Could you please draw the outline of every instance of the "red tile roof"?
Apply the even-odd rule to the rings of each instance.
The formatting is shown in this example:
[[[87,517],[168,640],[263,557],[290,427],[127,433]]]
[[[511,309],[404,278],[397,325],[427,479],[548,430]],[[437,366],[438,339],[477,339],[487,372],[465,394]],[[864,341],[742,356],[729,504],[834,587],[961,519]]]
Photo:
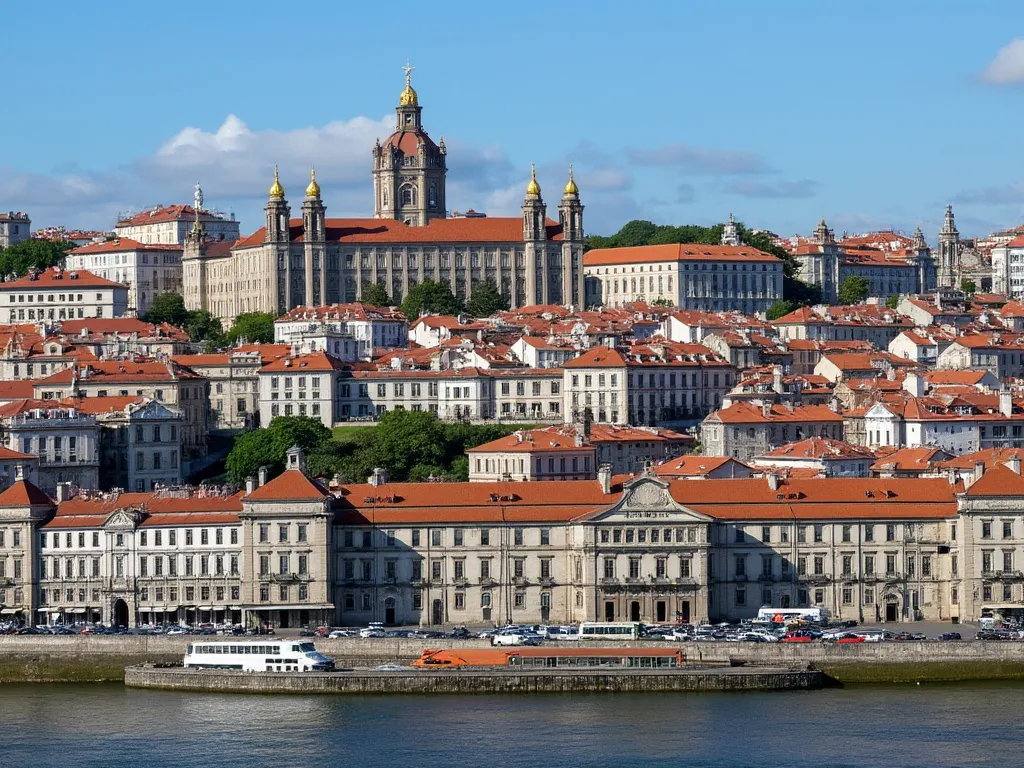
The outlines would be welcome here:
[[[864,459],[874,458],[870,451],[862,447],[843,441],[822,437],[813,437],[780,446],[766,453],[765,457],[775,458],[798,459],[809,458],[831,460]]]
[[[57,268],[50,268],[37,274],[35,279],[28,275],[12,281],[0,282],[0,291],[17,290],[23,290],[28,288],[54,290],[59,288],[67,290],[114,287],[128,289],[125,285],[100,277],[86,270],[64,270]]]
[[[691,455],[684,455],[663,463],[654,467],[653,471],[657,476],[666,478],[683,477],[700,477],[705,476],[727,464],[734,463],[746,469],[750,467],[729,457],[718,457]]]
[[[182,251],[183,247],[179,244],[145,244],[129,238],[122,237],[113,240],[85,245],[70,251],[74,255],[83,255],[137,251]]]
[[[341,360],[323,351],[318,351],[299,355],[277,358],[266,364],[259,370],[263,372],[280,372],[291,373],[314,372],[324,372],[348,370],[348,366]]]
[[[598,346],[567,362],[562,366],[566,368],[604,368],[611,367],[626,368],[626,360],[620,352],[605,346]]]
[[[322,486],[306,477],[303,473],[297,470],[287,470],[246,496],[245,501],[301,501],[325,498],[329,494]]]
[[[685,261],[733,261],[756,262],[779,262],[777,257],[749,246],[738,246],[691,244],[665,244],[617,248],[595,249],[584,254],[584,267],[609,265]]]
[[[708,418],[716,418],[724,423],[766,423],[771,421],[800,422],[827,422],[842,423],[844,417],[825,405],[806,405],[794,407],[775,403],[771,405],[768,416],[765,416],[761,406],[743,401],[739,401],[711,414]]]
[[[1024,496],[1024,478],[1004,464],[997,464],[985,472],[983,476],[971,485],[966,492],[967,497],[1019,497]]]
[[[0,494],[0,507],[20,507],[38,505],[53,506],[53,500],[44,492],[28,480],[21,480],[12,485]]]

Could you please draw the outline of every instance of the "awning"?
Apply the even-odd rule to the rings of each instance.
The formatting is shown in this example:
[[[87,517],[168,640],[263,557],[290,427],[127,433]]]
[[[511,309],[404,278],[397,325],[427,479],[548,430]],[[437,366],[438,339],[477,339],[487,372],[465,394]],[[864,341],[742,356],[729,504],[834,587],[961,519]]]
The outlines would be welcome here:
[[[1024,611],[1024,604],[1020,603],[1003,603],[999,604],[983,604],[981,607],[982,610],[991,610],[995,611],[1010,610]]]
[[[266,604],[244,606],[247,610],[252,611],[285,610],[335,610],[335,604],[282,604],[264,605]]]
[[[84,614],[86,613],[88,609],[83,607],[77,607],[79,608],[75,608],[70,612],[72,612],[76,614]]]
[[[202,606],[198,606],[198,610],[207,611],[215,610],[213,606],[205,605],[200,605]]]
[[[241,610],[242,607],[239,605],[230,605],[226,607],[231,610]]]
[[[5,615],[13,615],[22,612],[22,609],[18,608],[5,608],[0,610],[0,614]]]

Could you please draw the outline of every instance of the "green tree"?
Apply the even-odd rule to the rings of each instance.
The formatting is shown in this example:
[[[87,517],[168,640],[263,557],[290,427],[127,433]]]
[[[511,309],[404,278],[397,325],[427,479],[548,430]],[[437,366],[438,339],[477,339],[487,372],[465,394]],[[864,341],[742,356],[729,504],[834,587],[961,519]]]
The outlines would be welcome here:
[[[55,266],[64,266],[66,254],[75,247],[74,243],[66,240],[57,241],[38,238],[30,238],[0,250],[0,280],[11,274],[19,277],[25,275],[32,268],[42,270]]]
[[[961,289],[966,295],[970,296],[976,293],[977,287],[975,282],[969,279],[965,278],[961,280]]]
[[[839,289],[838,298],[839,303],[843,305],[849,305],[858,304],[864,301],[869,295],[870,290],[869,285],[866,279],[857,275],[851,275],[844,280]]]
[[[142,318],[147,322],[157,324],[166,322],[177,327],[184,327],[189,317],[189,313],[185,306],[183,297],[177,294],[169,293],[164,293],[154,296],[149,309]]]
[[[899,295],[892,295],[887,298],[886,302],[886,306],[890,309],[894,310],[898,307],[900,299]]]
[[[296,444],[308,454],[316,452],[320,446],[331,440],[331,432],[317,419],[305,416],[275,417],[266,428],[260,428],[237,437],[226,461],[226,468],[230,481],[240,485],[249,477],[256,476],[260,467],[266,466],[273,477],[283,470],[286,451]]]
[[[653,301],[652,304],[653,306],[672,307],[674,306],[674,302],[670,299],[666,298],[660,298]]]
[[[476,318],[488,317],[500,310],[507,310],[511,304],[508,298],[500,293],[494,281],[487,280],[473,286],[471,295],[466,306],[467,312]]]
[[[274,322],[276,318],[273,314],[259,312],[238,314],[232,327],[227,335],[228,342],[235,345],[242,337],[249,343],[271,343],[274,339]]]
[[[632,220],[624,225],[615,236],[616,247],[626,247],[648,245],[658,230],[658,226],[649,221],[645,220]]]
[[[193,342],[205,342],[209,348],[218,348],[224,346],[226,342],[221,321],[205,310],[189,311],[183,327]]]
[[[363,302],[372,306],[383,307],[388,307],[392,306],[392,301],[384,285],[377,283],[373,283],[367,287],[362,296]]]
[[[429,280],[411,287],[401,306],[401,310],[410,321],[414,321],[422,312],[429,312],[442,315],[455,315],[463,311],[462,303],[451,291],[447,286],[435,281]]]
[[[766,319],[769,321],[774,321],[788,314],[796,309],[798,305],[794,302],[785,300],[777,300],[770,306],[766,312]]]

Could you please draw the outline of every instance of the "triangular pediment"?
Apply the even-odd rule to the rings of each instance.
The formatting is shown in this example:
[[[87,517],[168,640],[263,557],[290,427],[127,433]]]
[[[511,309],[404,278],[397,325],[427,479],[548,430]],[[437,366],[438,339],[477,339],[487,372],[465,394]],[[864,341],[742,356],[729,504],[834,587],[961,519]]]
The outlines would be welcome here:
[[[176,411],[173,411],[167,407],[156,401],[151,401],[140,406],[135,409],[132,414],[133,419],[137,419],[148,420],[152,419],[157,420],[164,420],[177,418],[180,414]]]
[[[106,519],[103,524],[104,529],[117,530],[133,530],[142,522],[143,514],[140,510],[134,509],[118,509],[111,513]]]
[[[660,478],[649,475],[645,475],[625,482],[623,486],[623,495],[617,503],[586,518],[591,522],[615,520],[631,521],[642,520],[653,520],[701,522],[711,522],[712,518],[682,505],[673,498],[670,491],[670,483]]]

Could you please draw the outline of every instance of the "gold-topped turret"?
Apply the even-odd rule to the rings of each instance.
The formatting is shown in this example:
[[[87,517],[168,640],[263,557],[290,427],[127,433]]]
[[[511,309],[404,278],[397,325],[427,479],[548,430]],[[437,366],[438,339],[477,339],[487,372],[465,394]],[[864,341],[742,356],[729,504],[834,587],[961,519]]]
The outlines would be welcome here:
[[[279,174],[277,164],[275,164],[274,177],[274,181],[269,191],[269,196],[272,198],[283,199],[285,195],[285,191],[279,180]]]
[[[418,95],[411,85],[411,72],[414,68],[407,63],[404,68],[406,75],[406,85],[400,96],[399,106],[413,106],[418,105]]]
[[[526,192],[527,196],[540,196],[541,190],[539,183],[537,181],[534,163],[531,163],[531,180],[528,185]]]
[[[567,183],[564,188],[563,193],[566,196],[578,196],[578,187],[574,181],[572,164],[570,162],[569,171],[569,178]]]
[[[320,187],[316,180],[315,173],[315,168],[311,167],[311,173],[310,182],[305,191],[306,196],[312,198],[319,198],[321,194]]]

